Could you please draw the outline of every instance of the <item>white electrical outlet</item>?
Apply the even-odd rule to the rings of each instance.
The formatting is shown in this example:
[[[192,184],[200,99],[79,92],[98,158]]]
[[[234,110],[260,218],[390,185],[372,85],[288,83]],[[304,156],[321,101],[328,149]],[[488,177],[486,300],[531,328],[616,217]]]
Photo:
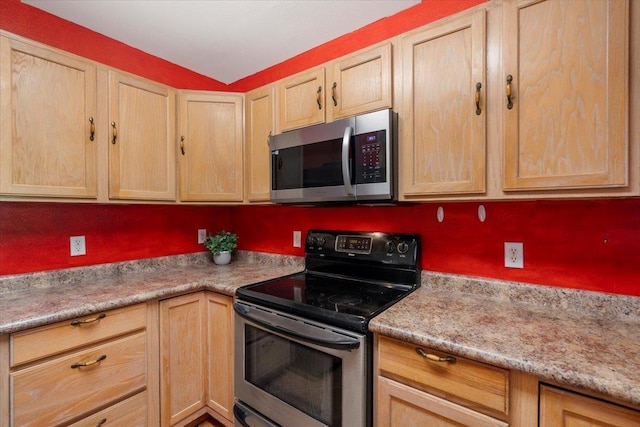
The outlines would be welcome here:
[[[73,256],[86,255],[85,236],[70,236],[70,255]]]
[[[517,242],[505,242],[504,247],[504,254],[505,252],[504,263],[505,267],[512,268],[524,268],[524,258],[523,243]]]
[[[293,231],[293,247],[301,247],[301,231]]]
[[[197,240],[198,244],[203,244],[206,238],[207,229],[198,229],[198,235]]]

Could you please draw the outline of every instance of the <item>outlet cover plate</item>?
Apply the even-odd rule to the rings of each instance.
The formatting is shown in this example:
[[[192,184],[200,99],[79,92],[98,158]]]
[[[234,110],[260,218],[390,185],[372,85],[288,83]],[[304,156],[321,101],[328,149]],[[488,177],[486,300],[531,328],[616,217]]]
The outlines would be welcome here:
[[[504,263],[505,267],[510,268],[524,268],[524,258],[523,243],[519,242],[504,242]]]
[[[203,244],[206,238],[207,229],[198,229],[197,242],[199,244]]]
[[[70,236],[70,255],[75,256],[86,255],[86,251],[85,236]]]
[[[293,247],[297,247],[297,248],[301,247],[301,231],[293,231]]]

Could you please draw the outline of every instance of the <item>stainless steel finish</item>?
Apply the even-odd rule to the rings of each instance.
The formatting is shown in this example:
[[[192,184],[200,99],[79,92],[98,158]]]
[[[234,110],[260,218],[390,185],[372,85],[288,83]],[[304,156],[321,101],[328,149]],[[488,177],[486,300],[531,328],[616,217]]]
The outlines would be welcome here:
[[[349,148],[351,136],[353,133],[353,128],[348,126],[344,131],[342,146],[342,173],[345,190],[346,194],[350,196],[354,196],[354,190],[351,184],[351,172],[349,168]]]
[[[366,335],[312,321],[242,301],[238,301],[233,306],[237,306],[235,318],[235,358],[234,383],[236,399],[241,402],[248,402],[254,410],[277,423],[286,426],[325,427],[325,425],[305,413],[270,394],[245,379],[245,360],[253,355],[245,355],[245,330],[248,325],[296,344],[302,345],[325,354],[340,358],[342,365],[342,426],[361,427],[366,426],[367,412],[367,360]],[[255,352],[264,359],[259,362],[273,364],[273,373],[289,365],[287,354],[276,354],[270,360],[267,349]],[[328,347],[310,342],[309,336],[317,338],[331,336],[330,341],[349,342],[354,348],[349,349]],[[279,328],[287,330],[287,333],[278,332]],[[265,349],[270,347],[267,342]]]
[[[233,410],[235,421],[234,425],[237,427],[281,427],[278,425],[265,418],[242,402],[236,400]]]

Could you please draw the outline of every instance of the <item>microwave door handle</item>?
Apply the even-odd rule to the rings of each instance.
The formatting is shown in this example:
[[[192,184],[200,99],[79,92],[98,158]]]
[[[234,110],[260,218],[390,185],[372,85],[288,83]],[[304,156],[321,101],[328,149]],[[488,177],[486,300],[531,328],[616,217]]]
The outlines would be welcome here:
[[[352,127],[349,126],[345,128],[342,145],[342,169],[343,181],[345,189],[347,195],[352,196],[354,195],[354,191],[351,182],[351,178],[349,166],[349,152],[351,135],[353,131]]]

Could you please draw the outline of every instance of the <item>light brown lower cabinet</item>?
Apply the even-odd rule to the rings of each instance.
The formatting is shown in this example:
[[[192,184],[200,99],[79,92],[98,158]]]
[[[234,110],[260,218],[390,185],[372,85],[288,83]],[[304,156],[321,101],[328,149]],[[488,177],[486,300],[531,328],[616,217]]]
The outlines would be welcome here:
[[[570,391],[541,384],[540,391],[540,427],[577,427],[602,426],[640,427],[640,412],[614,404]]]
[[[232,425],[233,388],[232,348],[233,320],[232,298],[209,292],[197,292],[160,301],[160,364],[161,426],[178,426],[187,425],[202,416],[208,414],[224,425]]]
[[[146,309],[145,303],[10,334],[8,342],[9,369],[8,374],[10,415],[9,426],[79,426],[112,425],[145,426],[158,422],[153,412],[157,402],[152,384],[158,379],[150,372],[154,371],[153,358],[149,356],[151,346],[158,346],[153,337],[154,326],[149,324],[153,314]],[[7,340],[2,340],[0,344],[6,349]],[[7,421],[2,415],[0,425]]]

